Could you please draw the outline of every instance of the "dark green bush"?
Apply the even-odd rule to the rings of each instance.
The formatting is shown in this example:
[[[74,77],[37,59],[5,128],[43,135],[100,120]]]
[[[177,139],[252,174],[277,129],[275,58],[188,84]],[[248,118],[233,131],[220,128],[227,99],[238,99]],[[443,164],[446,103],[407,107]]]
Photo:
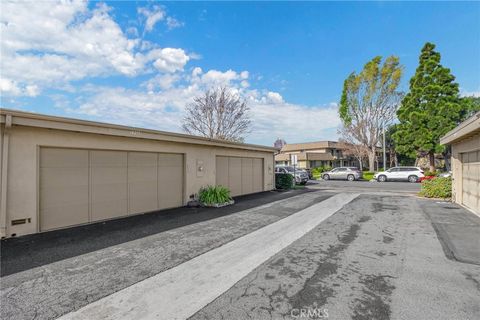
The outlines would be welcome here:
[[[293,177],[291,174],[285,173],[276,173],[275,176],[275,185],[276,189],[287,190],[291,189],[293,186]]]
[[[223,204],[231,200],[232,200],[229,189],[223,186],[208,186],[200,189],[199,194],[199,199],[201,203],[208,205],[219,204]]]
[[[432,198],[451,198],[452,192],[452,181],[450,177],[437,177],[430,180],[426,180],[422,181],[420,195],[425,197]]]

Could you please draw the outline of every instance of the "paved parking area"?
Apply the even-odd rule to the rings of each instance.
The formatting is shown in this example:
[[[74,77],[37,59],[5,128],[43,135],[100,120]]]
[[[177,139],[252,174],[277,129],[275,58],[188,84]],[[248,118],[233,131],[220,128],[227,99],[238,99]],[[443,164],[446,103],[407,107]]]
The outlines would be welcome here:
[[[120,220],[111,224],[122,223],[121,229],[105,227],[101,236],[94,233],[87,240],[97,237],[96,242],[113,236],[119,243],[83,253],[75,256],[18,272],[2,277],[0,299],[2,305],[1,312],[2,319],[52,319],[169,269],[242,236],[295,213],[332,196],[328,193],[297,191],[292,192],[265,194],[263,199],[254,196],[240,199],[235,206],[209,210],[184,208],[183,218],[169,216],[171,212],[166,212],[167,216],[140,216],[127,219],[127,221],[137,221],[132,230],[138,233],[135,239],[121,242],[118,232],[129,233]],[[79,239],[86,232],[80,227],[63,236],[51,234],[45,240],[39,234],[34,238],[36,242],[30,242],[29,252],[35,252],[35,247],[48,256],[48,249],[53,256],[58,249],[61,255],[69,247],[74,251],[77,245],[81,248],[88,245]],[[157,234],[151,225],[145,223],[144,228],[148,232],[144,237],[140,237],[139,225],[143,225],[143,219],[158,226]],[[62,239],[60,248],[56,248],[56,242],[46,242],[54,235]],[[19,248],[25,247],[29,242],[24,239],[15,239],[20,241]],[[165,228],[172,223],[177,224],[175,228]],[[14,251],[15,246],[11,245],[10,251]],[[28,256],[23,256],[22,260],[27,260]],[[238,211],[238,207],[247,209]]]
[[[95,305],[102,307],[102,299],[115,293],[133,302],[130,289],[138,285],[155,288],[153,280],[180,272],[182,278],[193,277],[209,289],[197,294],[209,299],[193,306],[192,292],[198,287],[185,288],[185,282],[172,280],[161,291],[161,295],[173,298],[180,307],[188,305],[193,312],[181,313],[180,320],[187,314],[193,319],[313,319],[328,315],[328,319],[480,319],[480,265],[475,261],[480,235],[475,231],[480,225],[480,218],[454,204],[415,197],[414,184],[395,184],[401,191],[389,190],[386,184],[366,183],[374,189],[341,186],[352,182],[329,181],[327,185],[309,184],[310,189],[275,195],[256,201],[254,197],[238,203],[238,207],[216,211],[197,212],[199,216],[187,214],[162,228],[161,221],[154,227],[145,227],[146,233],[142,237],[141,224],[134,224],[135,236],[120,241],[114,227],[111,231],[116,240],[109,244],[82,251],[76,255],[20,269],[11,268],[1,279],[1,319],[53,319],[63,315],[74,320],[92,318],[69,312]],[[204,261],[196,270],[213,270],[218,264],[208,257],[221,257],[226,270],[241,265],[224,255],[245,255],[246,261],[259,261],[249,265],[250,270],[226,287],[222,287],[221,277],[229,277],[230,272],[211,274],[216,280],[206,281],[205,271],[196,276],[187,267],[193,261]],[[293,242],[283,244],[267,258],[260,258],[254,248],[270,247],[285,238],[282,231],[266,232],[291,220],[295,231],[297,222],[310,227]],[[324,214],[323,204],[339,194],[355,194],[353,201],[346,201],[343,207],[319,224],[314,216]],[[157,310],[152,314],[146,307],[137,319],[172,319]],[[252,237],[258,240],[258,245],[238,246],[222,255],[218,253]],[[108,309],[103,309],[103,315],[94,312],[95,318],[108,319]],[[114,319],[131,319],[128,310]],[[135,294],[155,300],[147,291]],[[40,237],[31,244],[31,253],[36,243],[43,243]],[[44,254],[49,249],[41,245]],[[61,246],[65,251],[66,239]]]
[[[442,211],[442,206],[432,201],[396,196],[363,195],[356,199],[302,238],[264,263],[202,310],[195,314],[191,319],[295,319],[302,311],[328,314],[328,319],[478,319],[480,315],[480,266],[451,260],[446,257],[431,223],[423,210]]]

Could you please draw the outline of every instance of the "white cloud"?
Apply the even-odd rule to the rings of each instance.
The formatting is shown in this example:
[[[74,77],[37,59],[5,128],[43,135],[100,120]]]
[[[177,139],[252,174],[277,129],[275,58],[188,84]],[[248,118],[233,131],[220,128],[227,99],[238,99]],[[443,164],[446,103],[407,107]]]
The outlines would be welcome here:
[[[339,124],[336,105],[309,107],[286,102],[278,92],[251,88],[249,83],[250,73],[246,70],[241,71],[227,70],[204,70],[194,65],[188,72],[184,70],[188,62],[201,57],[195,53],[189,54],[181,48],[162,48],[157,44],[138,38],[138,30],[131,27],[124,32],[114,20],[110,8],[103,3],[90,10],[86,1],[74,0],[70,2],[58,1],[49,3],[39,2],[2,2],[0,25],[2,37],[1,46],[1,67],[0,90],[4,96],[39,96],[44,88],[55,88],[61,92],[49,96],[57,107],[69,113],[97,120],[179,132],[186,105],[207,89],[220,86],[227,86],[234,92],[247,100],[251,108],[253,128],[246,140],[250,142],[269,144],[279,135],[289,141],[332,139],[331,133]],[[152,75],[137,88],[128,88],[91,85],[79,85],[71,81],[116,75],[135,77],[141,74]],[[169,22],[163,7],[154,7],[150,9],[140,8],[139,13],[145,18],[145,29],[151,31],[159,21]]]
[[[155,49],[151,51],[148,55],[154,62],[153,64],[156,69],[163,72],[173,72],[177,71],[182,70],[185,65],[190,59],[183,49],[169,48],[165,48],[163,49]]]
[[[285,102],[282,96],[276,92],[247,89],[242,86],[242,78],[239,73],[232,70],[225,71],[213,70],[203,73],[199,67],[193,69],[192,74],[172,74],[158,75],[144,83],[146,90],[128,90],[124,88],[92,87],[88,88],[90,95],[77,107],[71,107],[67,110],[73,113],[82,114],[98,120],[176,132],[181,132],[181,120],[184,116],[184,107],[192,102],[194,97],[201,95],[205,89],[211,88],[212,78],[216,80],[221,79],[229,82],[229,87],[233,93],[238,94],[246,100],[251,108],[252,128],[252,133],[246,137],[247,142],[266,144],[271,144],[278,135],[292,142],[315,140],[332,139],[336,138],[336,129],[340,123],[336,104],[325,106],[309,107]]]
[[[150,79],[143,84],[147,88],[148,92],[152,92],[153,91],[157,88],[159,88],[163,90],[172,88],[176,82],[180,80],[181,76],[178,74],[174,74],[168,73],[170,74],[164,74],[158,75]]]
[[[111,8],[102,3],[90,10],[86,1],[74,0],[49,2],[46,6],[44,2],[2,2],[0,29],[2,36],[1,47],[2,57],[1,62],[2,76],[2,93],[14,95],[38,95],[42,88],[52,87],[56,88],[68,86],[68,82],[85,78],[102,77],[118,74],[132,77],[147,71],[151,62],[160,72],[172,72],[181,70],[190,59],[183,49],[169,48],[158,49],[158,45],[150,43],[139,38],[129,38],[111,16]],[[156,9],[151,15],[150,25],[157,18],[160,11]],[[130,27],[128,33],[134,36],[138,33]],[[14,86],[4,84],[11,81]]]
[[[138,13],[143,15],[146,19],[145,24],[145,30],[148,32],[152,31],[156,23],[165,19],[166,15],[166,14],[163,8],[159,6],[154,6],[152,7],[154,8],[150,9],[143,7],[138,9]]]
[[[169,31],[170,30],[184,26],[184,22],[180,21],[175,18],[168,16],[164,8],[156,5],[150,8],[144,7],[138,8],[137,12],[144,17],[145,21],[145,32],[151,32],[154,28],[157,23],[164,21]]]
[[[184,23],[172,17],[167,17],[166,19],[166,23],[169,30],[170,30],[184,26]]]
[[[284,101],[283,98],[279,93],[275,92],[268,92],[266,96],[268,102],[272,103],[276,103],[276,104],[285,102]]]

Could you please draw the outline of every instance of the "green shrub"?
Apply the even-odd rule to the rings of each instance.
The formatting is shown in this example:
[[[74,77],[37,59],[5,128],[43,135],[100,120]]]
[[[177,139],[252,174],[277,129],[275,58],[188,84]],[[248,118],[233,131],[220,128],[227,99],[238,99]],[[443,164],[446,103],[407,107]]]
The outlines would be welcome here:
[[[275,176],[275,185],[276,189],[287,190],[291,189],[293,186],[293,177],[291,174],[285,173],[276,173]]]
[[[209,186],[205,187],[202,187],[199,192],[199,199],[201,203],[209,205],[218,204],[223,204],[227,202],[232,200],[229,189],[223,186]]]
[[[329,166],[319,166],[321,167],[316,167],[312,169],[312,174],[315,179],[320,179],[323,172],[329,171],[333,168]]]
[[[436,178],[422,181],[420,195],[429,198],[451,198],[452,192],[452,181],[450,177],[438,177]]]
[[[363,178],[364,180],[368,180],[368,181],[372,180],[375,173],[373,172],[368,171],[364,171],[363,174]]]
[[[435,176],[437,175],[436,171],[430,171],[428,170],[424,172],[424,175],[427,176]]]

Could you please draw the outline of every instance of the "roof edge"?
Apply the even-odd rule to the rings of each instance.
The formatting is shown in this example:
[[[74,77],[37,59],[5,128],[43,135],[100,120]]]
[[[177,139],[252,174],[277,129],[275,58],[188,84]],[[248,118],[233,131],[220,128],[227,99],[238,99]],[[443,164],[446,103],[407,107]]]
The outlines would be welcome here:
[[[4,123],[6,115],[12,115],[12,124],[17,125],[47,128],[68,131],[102,134],[106,135],[119,136],[157,140],[204,145],[209,145],[239,149],[246,149],[269,152],[278,152],[278,148],[260,145],[235,142],[185,134],[122,125],[72,118],[56,116],[10,109],[0,108],[0,123]]]

